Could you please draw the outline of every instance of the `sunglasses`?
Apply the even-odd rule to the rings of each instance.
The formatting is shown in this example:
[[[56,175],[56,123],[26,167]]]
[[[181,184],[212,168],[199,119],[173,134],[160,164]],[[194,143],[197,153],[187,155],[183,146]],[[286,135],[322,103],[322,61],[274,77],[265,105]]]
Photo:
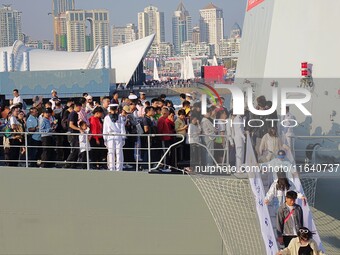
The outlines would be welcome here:
[[[301,229],[299,229],[300,234],[301,233],[308,234],[309,232],[309,230]]]

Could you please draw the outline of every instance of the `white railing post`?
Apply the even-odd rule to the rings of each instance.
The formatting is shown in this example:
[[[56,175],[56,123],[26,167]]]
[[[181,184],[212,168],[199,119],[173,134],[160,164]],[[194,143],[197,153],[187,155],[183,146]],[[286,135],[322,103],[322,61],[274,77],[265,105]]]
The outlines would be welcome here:
[[[86,158],[87,170],[90,170],[90,163],[89,148],[88,133],[84,133],[86,134]]]
[[[150,171],[151,167],[151,143],[150,145],[151,141],[150,135],[147,136],[148,140],[148,171]]]
[[[230,164],[229,151],[229,140],[226,141],[227,155],[227,166],[231,165]]]
[[[26,131],[24,134],[25,142],[25,160],[26,168],[27,168],[29,167],[28,162],[29,164],[28,159],[28,142],[27,138],[28,138]]]
[[[135,158],[136,162],[136,172],[138,172],[139,162],[139,146],[138,141],[139,137],[137,137],[137,141],[135,142],[136,150],[136,154]]]

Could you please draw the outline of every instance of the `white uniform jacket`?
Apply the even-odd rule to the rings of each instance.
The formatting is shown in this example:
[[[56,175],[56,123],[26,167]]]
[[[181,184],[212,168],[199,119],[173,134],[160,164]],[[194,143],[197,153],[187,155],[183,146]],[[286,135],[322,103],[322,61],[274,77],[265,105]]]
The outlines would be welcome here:
[[[111,121],[110,115],[107,115],[104,119],[103,128],[104,142],[106,143],[107,141],[114,140],[123,140],[127,137],[125,137],[126,133],[125,126],[125,122],[121,116],[119,114],[118,119],[116,122]],[[117,136],[117,134],[121,134],[125,136]]]

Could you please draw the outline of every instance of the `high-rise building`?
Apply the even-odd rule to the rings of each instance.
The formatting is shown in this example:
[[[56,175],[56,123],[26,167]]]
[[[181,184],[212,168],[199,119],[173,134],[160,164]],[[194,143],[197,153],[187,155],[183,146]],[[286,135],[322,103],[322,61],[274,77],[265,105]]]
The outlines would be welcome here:
[[[90,23],[91,29],[90,35],[92,35],[93,41],[93,48],[97,47],[98,44],[102,47],[106,46],[110,46],[110,28],[109,15],[109,11],[104,9],[99,9],[101,10],[94,10],[86,11],[86,19],[91,22]]]
[[[181,50],[181,46],[183,42],[188,41],[192,39],[192,18],[189,14],[189,13],[185,8],[183,2],[181,2],[174,13],[172,20],[173,45],[174,45],[175,52],[176,54],[180,54]]]
[[[204,8],[200,10],[200,38],[201,42],[207,42],[207,43],[215,45],[216,49],[218,49],[217,45],[220,41],[220,40],[224,39],[224,25],[223,10],[219,8],[212,3],[210,3]]]
[[[21,16],[21,12],[12,9],[10,5],[4,5],[4,7],[0,9],[0,47],[5,47],[12,46],[16,40],[22,40],[23,38],[22,29]]]
[[[119,27],[113,26],[112,29],[112,46],[115,46],[128,43],[136,40],[137,38],[137,29],[135,25],[130,23],[131,24],[128,24],[124,27]]]
[[[60,13],[59,15],[54,17],[54,50],[59,51],[67,51],[67,33],[66,18],[66,14],[64,13]]]
[[[75,8],[75,1],[73,0],[53,0],[52,3],[52,13],[54,17],[57,17],[59,14],[64,13],[67,11],[74,10]]]
[[[83,10],[78,10],[76,11],[67,11],[66,13],[66,17],[67,39],[67,50],[70,52],[84,52],[86,48],[86,42],[85,38],[86,34],[86,22],[85,11]]]
[[[200,30],[199,26],[194,26],[196,27],[193,27],[192,37],[192,41],[194,44],[198,44],[200,41]]]
[[[156,34],[154,42],[154,44],[158,44],[165,41],[164,15],[164,12],[159,12],[157,7],[152,6],[150,5],[151,6],[145,8],[143,12],[138,13],[138,35],[139,39],[143,38],[152,34]]]
[[[97,45],[104,46],[110,45],[109,38],[110,31],[109,30],[109,14],[107,10],[92,10],[88,11],[82,10],[77,10],[75,11],[67,11],[66,14],[67,45],[67,50],[71,52],[80,52],[93,50]],[[89,35],[86,34],[87,20],[90,26]]]
[[[75,1],[73,0],[53,0],[52,3],[52,11],[54,26],[54,49],[58,51],[66,51],[67,49],[67,38],[66,17],[66,11],[76,10],[75,9]]]
[[[230,38],[238,38],[242,37],[242,30],[238,24],[239,23],[235,23],[232,28],[230,32]]]

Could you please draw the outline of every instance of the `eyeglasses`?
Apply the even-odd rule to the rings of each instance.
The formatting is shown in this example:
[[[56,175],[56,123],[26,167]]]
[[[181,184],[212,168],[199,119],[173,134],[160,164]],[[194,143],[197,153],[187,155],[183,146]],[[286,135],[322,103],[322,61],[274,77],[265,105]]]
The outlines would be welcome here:
[[[309,230],[301,229],[299,229],[300,234],[301,233],[308,234],[309,232]]]

